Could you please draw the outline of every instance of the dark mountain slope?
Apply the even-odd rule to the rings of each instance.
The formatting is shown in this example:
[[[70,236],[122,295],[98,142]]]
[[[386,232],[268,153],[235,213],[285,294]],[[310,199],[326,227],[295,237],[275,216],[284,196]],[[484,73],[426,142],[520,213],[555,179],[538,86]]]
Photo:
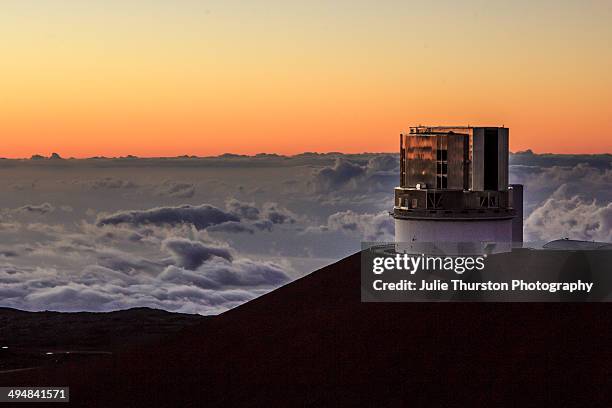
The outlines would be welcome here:
[[[451,405],[578,406],[609,406],[611,401],[612,325],[609,305],[602,303],[360,303],[359,255],[353,255],[240,307],[185,330],[170,340],[89,362],[0,376],[1,385],[70,384],[72,401],[84,406],[445,406]]]

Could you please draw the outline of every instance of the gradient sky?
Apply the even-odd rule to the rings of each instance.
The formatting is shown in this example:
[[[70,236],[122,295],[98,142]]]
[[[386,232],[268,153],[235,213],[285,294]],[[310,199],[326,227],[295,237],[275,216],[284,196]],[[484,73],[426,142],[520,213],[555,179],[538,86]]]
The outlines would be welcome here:
[[[397,151],[399,132],[414,124],[464,124],[505,125],[511,128],[511,151],[531,148],[537,152],[584,153],[612,152],[612,1],[303,1],[87,0],[3,0],[0,23],[0,157],[19,157],[57,152],[64,156],[122,155],[159,156],[271,152],[290,154],[306,151]]]

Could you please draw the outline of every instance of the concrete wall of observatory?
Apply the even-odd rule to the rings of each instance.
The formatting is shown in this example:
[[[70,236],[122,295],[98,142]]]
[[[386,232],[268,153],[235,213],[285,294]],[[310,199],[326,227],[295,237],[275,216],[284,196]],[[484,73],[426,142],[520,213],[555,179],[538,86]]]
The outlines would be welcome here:
[[[489,242],[512,242],[512,219],[469,220],[465,221],[406,219],[395,218],[395,242],[402,242]]]

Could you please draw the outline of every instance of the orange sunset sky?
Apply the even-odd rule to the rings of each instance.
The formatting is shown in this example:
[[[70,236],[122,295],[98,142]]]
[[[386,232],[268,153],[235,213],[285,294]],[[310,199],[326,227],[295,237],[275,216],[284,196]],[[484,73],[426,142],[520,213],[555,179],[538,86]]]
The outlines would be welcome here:
[[[251,154],[261,152],[291,154],[307,151],[397,151],[399,132],[415,124],[505,125],[510,128],[512,150],[566,153],[612,152],[612,1],[339,1],[51,0],[5,0],[0,15],[0,157],[20,157],[57,152],[66,157],[137,155],[141,156],[212,155],[228,152]]]

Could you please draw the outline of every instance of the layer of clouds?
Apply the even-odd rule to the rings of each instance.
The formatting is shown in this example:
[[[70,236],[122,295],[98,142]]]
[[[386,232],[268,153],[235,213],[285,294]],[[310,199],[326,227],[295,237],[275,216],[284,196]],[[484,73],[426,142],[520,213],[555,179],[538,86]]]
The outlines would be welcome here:
[[[26,276],[20,276],[19,282],[7,283],[7,273],[0,268],[0,294],[3,298],[3,305],[25,310],[98,311],[108,311],[139,306],[158,308],[179,312],[208,314],[221,312],[267,292],[270,288],[231,288],[220,285],[211,280],[209,286],[215,289],[206,289],[194,283],[198,279],[188,279],[184,276],[179,280],[168,279],[167,273],[154,277],[143,276],[133,277],[118,275],[116,271],[94,266],[83,271],[81,275],[63,277],[55,270],[40,270],[28,272]],[[190,273],[199,278],[203,274],[176,268],[186,273]],[[20,273],[13,271],[13,275]]]
[[[232,198],[226,201],[226,209],[231,213],[236,215],[241,218],[249,220],[255,220],[259,219],[260,215],[260,211],[254,202],[245,202]]]
[[[267,202],[263,204],[261,213],[263,217],[263,221],[267,220],[274,224],[292,224],[296,222],[297,216],[291,211],[281,206],[277,203],[273,202]]]
[[[612,242],[612,203],[600,204],[595,201],[586,202],[577,196],[570,198],[550,198],[541,206],[534,210],[526,220],[524,227],[526,236],[531,240],[540,241],[547,241],[555,238],[564,237],[591,241]]]
[[[247,225],[243,223],[234,221],[229,221],[223,223],[211,226],[207,228],[207,231],[212,232],[219,232],[236,234],[243,233],[254,234],[254,229]],[[255,227],[257,227],[258,223],[251,224]],[[269,229],[271,231],[271,225]]]
[[[547,199],[558,193],[559,188],[565,189],[564,195],[575,195],[585,199],[596,199],[603,202],[612,201],[612,189],[608,187],[612,186],[612,167],[607,168],[595,167],[588,163],[578,163],[573,166],[560,166],[544,167],[520,165],[512,165],[510,170],[511,182],[523,184],[528,204],[532,207],[542,203]]]
[[[546,241],[564,238],[610,242],[612,238],[609,231],[612,220],[610,205],[612,201],[612,156],[608,155],[537,155],[530,152],[511,156],[510,181],[523,184],[525,193],[525,212],[524,231],[526,240]]]
[[[383,191],[387,192],[391,191],[398,181],[398,174],[399,161],[396,155],[383,154],[371,157],[365,162],[346,159],[347,158],[337,158],[333,165],[326,166],[313,171],[310,186],[314,193],[357,192],[370,192]]]
[[[80,185],[92,190],[125,190],[123,191],[136,190],[149,191],[154,195],[162,197],[185,198],[190,198],[194,196],[196,192],[196,187],[193,183],[176,180],[165,180],[160,183],[138,183],[131,179],[116,177],[100,177],[102,178],[86,179],[82,180],[78,179],[72,181],[73,184]]]
[[[98,226],[123,224],[140,225],[145,225],[149,224],[158,225],[173,225],[189,223],[200,229],[230,221],[239,221],[238,217],[213,206],[208,204],[203,204],[198,206],[186,205],[175,207],[158,207],[147,210],[140,210],[120,211],[112,214],[99,217],[97,222]]]
[[[125,180],[117,178],[111,177],[103,177],[105,178],[93,179],[94,180],[77,181],[77,183],[81,183],[89,188],[94,190],[105,189],[131,189],[139,187],[136,183],[130,180]]]
[[[144,159],[0,161],[0,190],[5,192],[0,213],[0,305],[31,310],[113,310],[128,307],[145,306],[185,312],[217,313],[249,300],[310,271],[359,250],[361,240],[393,240],[393,219],[387,214],[392,206],[393,189],[398,181],[398,156],[394,154],[373,154],[353,155],[308,153],[291,157],[269,155],[204,158]],[[530,152],[510,155],[510,181],[525,184],[525,238],[532,240],[550,240],[562,238],[611,241],[612,162],[610,155],[537,155]]]
[[[219,257],[228,261],[232,261],[232,256],[228,248],[217,247],[183,238],[169,238],[163,241],[162,248],[170,252],[175,260],[177,265],[190,270],[194,270],[201,266],[206,261],[214,257]]]
[[[51,212],[55,210],[55,207],[48,203],[42,203],[44,204],[36,205],[26,205],[21,207],[17,209],[17,211],[26,212],[30,212],[34,213],[45,214]]]
[[[161,196],[165,196],[177,198],[189,198],[193,197],[196,191],[194,184],[190,183],[179,182],[173,181],[165,181],[157,187],[155,191],[157,195]]]
[[[165,269],[160,276],[161,280],[178,284],[191,285],[204,289],[220,289],[229,287],[234,288],[275,287],[283,284],[289,281],[289,277],[281,266],[271,263],[256,262],[251,260],[239,260],[233,261],[221,258],[217,258],[200,266],[199,268],[195,270],[171,266]]]
[[[288,266],[266,261],[258,261],[243,257],[233,257],[231,248],[215,246],[211,243],[178,237],[167,237],[156,252],[159,256],[146,259],[135,254],[97,245],[93,239],[77,251],[74,242],[67,240],[62,244],[74,250],[72,257],[76,260],[80,259],[87,263],[97,258],[98,263],[87,265],[75,270],[45,266],[33,267],[16,265],[0,260],[0,293],[2,305],[26,310],[95,311],[105,311],[138,306],[154,307],[174,311],[208,314],[221,312],[260,295],[289,281]],[[44,256],[45,251],[39,251],[33,257]],[[11,259],[16,255],[3,250]],[[170,258],[164,257],[162,253],[170,253]],[[58,245],[53,245],[54,252],[58,251]],[[89,236],[84,236],[80,239],[88,240]]]
[[[0,215],[7,216],[12,216],[24,214],[24,215],[31,214],[38,215],[42,215],[53,212],[57,209],[54,206],[47,202],[39,204],[28,204],[21,206],[17,208],[5,208],[0,210]]]
[[[315,228],[311,228],[306,231],[338,231],[343,232],[366,241],[377,241],[388,242],[393,240],[394,232],[394,224],[393,220],[389,215],[388,211],[384,211],[377,213],[372,213],[360,214],[349,210],[330,215],[326,224]]]
[[[336,160],[333,166],[329,166],[318,169],[313,172],[313,176],[312,185],[315,192],[319,193],[324,192],[328,192],[349,187],[355,188],[357,179],[366,173],[365,168],[351,161],[341,158]]]

